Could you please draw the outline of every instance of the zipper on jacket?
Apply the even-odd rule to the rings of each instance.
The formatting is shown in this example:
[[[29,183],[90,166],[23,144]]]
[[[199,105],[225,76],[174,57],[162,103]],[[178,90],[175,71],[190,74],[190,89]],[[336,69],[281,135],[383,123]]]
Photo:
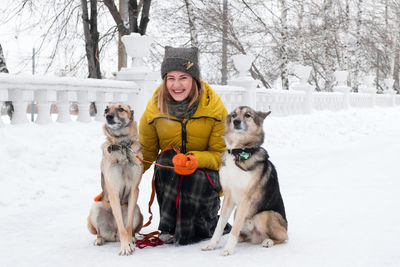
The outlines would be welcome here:
[[[187,135],[186,126],[189,120],[188,120],[185,122],[181,121],[182,130],[181,132],[182,142],[182,146],[181,150],[183,151],[180,151],[184,154],[186,154]]]

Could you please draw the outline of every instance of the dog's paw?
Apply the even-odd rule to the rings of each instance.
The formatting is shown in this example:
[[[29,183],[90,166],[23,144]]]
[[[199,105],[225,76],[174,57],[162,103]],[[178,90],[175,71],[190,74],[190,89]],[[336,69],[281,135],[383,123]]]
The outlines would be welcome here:
[[[214,250],[217,244],[213,242],[211,242],[207,244],[201,248],[201,250],[206,251]]]
[[[121,244],[121,249],[119,253],[120,256],[127,256],[132,254],[135,250],[135,244],[131,242],[127,243],[125,245]]]
[[[272,247],[274,245],[274,241],[270,239],[266,239],[262,242],[262,246],[268,248]]]
[[[105,242],[104,238],[102,237],[97,238],[94,242],[94,245],[99,246],[103,245]]]
[[[221,252],[220,255],[223,256],[228,256],[233,254],[234,253],[233,249],[224,248]]]

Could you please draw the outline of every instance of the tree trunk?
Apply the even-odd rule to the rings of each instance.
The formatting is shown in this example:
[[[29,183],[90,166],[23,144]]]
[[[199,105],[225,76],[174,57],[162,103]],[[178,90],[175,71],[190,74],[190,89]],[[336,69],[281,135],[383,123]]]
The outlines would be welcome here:
[[[393,76],[394,82],[394,89],[398,91],[399,94],[400,92],[400,84],[399,80],[400,68],[400,14],[399,12],[397,19],[397,26],[398,24],[397,31],[397,37],[394,39],[396,40],[394,50]]]
[[[303,54],[304,38],[303,28],[304,10],[304,2],[302,1],[300,1],[300,8],[299,12],[297,25],[298,27],[297,38],[298,36],[299,45],[297,53],[297,59],[300,64],[305,65]]]
[[[282,89],[287,90],[289,89],[288,70],[288,60],[287,47],[286,49],[288,36],[287,17],[287,13],[288,9],[286,0],[280,0],[281,8],[281,34],[280,55],[281,61],[280,68],[282,85]]]
[[[191,0],[184,0],[187,12],[189,25],[190,37],[191,45],[197,47],[198,47],[198,41],[197,32],[195,24],[195,18],[192,5]]]
[[[137,22],[138,18],[138,8],[137,1],[135,0],[129,0],[128,3],[129,22],[130,29],[129,27],[130,32],[138,32],[138,26]]]
[[[324,26],[324,50],[323,57],[324,57],[323,61],[325,64],[325,91],[332,91],[334,79],[333,75],[334,69],[334,64],[330,54],[331,43],[332,39],[330,34],[331,30],[331,20],[330,16],[331,8],[331,4],[332,4],[330,0],[324,0],[323,6]]]
[[[81,0],[82,8],[82,16],[85,41],[86,54],[88,62],[88,66],[89,78],[94,78],[101,79],[100,65],[98,52],[99,52],[98,44],[99,40],[99,34],[97,30],[97,0],[90,0],[90,17],[89,19],[88,11],[87,0]]]
[[[344,51],[344,55],[343,62],[344,70],[348,71],[349,69],[349,36],[350,18],[350,7],[349,0],[346,0],[345,5],[345,30]]]
[[[149,15],[151,3],[151,0],[144,0],[143,3],[143,7],[142,7],[140,23],[138,32],[142,35],[145,35],[146,33],[148,23],[150,19],[149,20]]]
[[[120,16],[121,20],[124,24],[124,28],[128,31],[119,31],[118,40],[118,71],[120,71],[123,67],[127,67],[127,55],[125,47],[122,41],[121,37],[130,33],[130,28],[135,28],[136,26],[136,33],[137,31],[137,16],[136,14],[136,19],[133,23],[130,20],[131,13],[136,12],[138,12],[136,10],[132,11],[131,9],[130,11],[131,5],[135,6],[131,3],[133,1],[129,0],[119,0],[119,11],[118,15]],[[128,22],[129,20],[129,29],[127,29],[125,23]],[[132,0],[135,2],[136,4],[136,0]]]
[[[362,0],[358,0],[357,3],[357,12],[356,33],[356,41],[355,58],[356,60],[354,68],[354,79],[353,90],[354,92],[358,92],[359,82],[360,60],[361,56],[361,35],[362,15]]]
[[[222,25],[222,45],[221,74],[221,82],[222,86],[227,84],[228,72],[227,63],[228,59],[227,52],[227,41],[228,35],[227,37],[228,31],[228,11],[227,0],[223,0],[223,4]]]
[[[9,73],[9,72],[7,68],[5,59],[2,48],[1,44],[0,43],[0,73]]]

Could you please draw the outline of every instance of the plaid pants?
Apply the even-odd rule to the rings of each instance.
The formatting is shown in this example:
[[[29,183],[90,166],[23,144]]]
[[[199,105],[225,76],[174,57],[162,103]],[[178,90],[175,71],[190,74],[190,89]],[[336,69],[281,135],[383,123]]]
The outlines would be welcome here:
[[[176,173],[172,169],[155,166],[155,186],[160,212],[160,217],[159,230],[174,235],[174,242],[184,245],[200,241],[211,237],[215,229],[218,219],[218,211],[220,207],[220,201],[218,193],[221,189],[218,172],[213,170],[205,169],[197,169],[193,174],[183,176]],[[177,154],[174,150],[167,150],[161,154],[157,161],[161,165],[173,166],[172,161],[172,157]],[[228,223],[224,232],[229,232],[231,227]]]

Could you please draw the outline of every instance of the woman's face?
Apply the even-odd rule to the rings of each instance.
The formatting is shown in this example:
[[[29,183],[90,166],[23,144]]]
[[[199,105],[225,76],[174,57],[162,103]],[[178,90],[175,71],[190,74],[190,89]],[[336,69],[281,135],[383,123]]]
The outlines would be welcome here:
[[[185,100],[189,95],[191,91],[192,87],[193,80],[192,76],[186,73],[179,71],[172,71],[167,73],[166,78],[166,86],[169,93],[174,100],[178,102]]]

